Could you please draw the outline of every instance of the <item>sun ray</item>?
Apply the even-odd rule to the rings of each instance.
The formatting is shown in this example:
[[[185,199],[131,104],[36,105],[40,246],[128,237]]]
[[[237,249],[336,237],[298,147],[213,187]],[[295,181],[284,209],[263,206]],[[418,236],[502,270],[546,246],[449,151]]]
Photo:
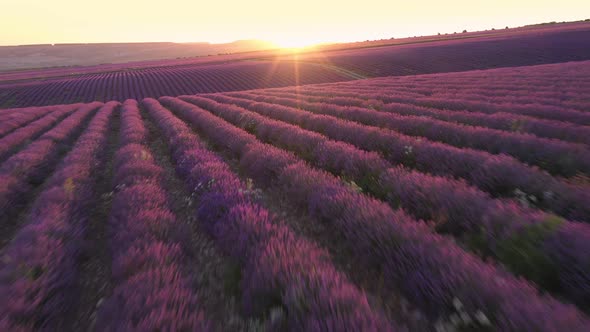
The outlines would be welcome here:
[[[300,97],[300,79],[299,62],[299,58],[298,54],[293,54],[293,64],[295,81],[295,85],[297,102],[298,108],[300,105],[300,100],[299,95]]]
[[[265,76],[264,80],[264,84],[267,85],[270,83],[277,70],[277,66],[278,67],[281,60],[280,57],[276,56],[275,56],[267,73]]]

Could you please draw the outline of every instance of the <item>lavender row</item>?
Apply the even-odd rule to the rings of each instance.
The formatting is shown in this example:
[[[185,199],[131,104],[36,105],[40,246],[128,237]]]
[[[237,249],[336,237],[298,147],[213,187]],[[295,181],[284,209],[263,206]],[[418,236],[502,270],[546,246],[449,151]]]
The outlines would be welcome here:
[[[62,321],[76,303],[78,289],[76,289],[78,262],[81,253],[87,222],[87,211],[95,200],[94,193],[95,172],[99,169],[101,152],[105,146],[110,117],[118,103],[107,103],[101,108],[75,146],[61,163],[57,170],[48,181],[45,189],[35,201],[23,227],[3,252],[3,259],[0,263],[0,327],[3,331],[26,330],[60,330]]]
[[[577,93],[585,90],[579,86],[575,87],[572,83],[578,84],[582,83],[574,80],[567,85],[562,83],[557,85],[563,88],[558,91],[551,91],[556,85],[552,82],[543,82],[533,75],[520,79],[510,78],[503,81],[497,82],[493,85],[486,85],[483,81],[481,85],[474,85],[474,80],[465,80],[464,84],[460,85],[449,83],[442,85],[434,82],[420,81],[420,86],[406,86],[403,84],[391,84],[386,87],[396,91],[407,91],[418,92],[424,96],[448,97],[452,98],[498,102],[504,102],[527,105],[528,104],[540,103],[548,105],[563,106],[563,101],[575,101]],[[540,89],[532,91],[530,88],[532,84],[537,85]],[[523,85],[529,88],[528,90],[519,90],[518,85]],[[375,85],[362,85],[361,88],[375,88]]]
[[[56,110],[29,124],[26,126],[16,130],[5,136],[0,139],[0,161],[3,161],[7,157],[15,152],[23,143],[31,141],[44,132],[55,125],[66,116],[75,110],[75,108],[64,107]]]
[[[45,133],[35,141],[0,165],[0,215],[4,221],[7,216],[21,206],[25,199],[25,194],[47,177],[59,155],[60,149],[66,149],[68,145],[82,128],[84,121],[103,103],[92,103],[81,106],[79,110],[69,116],[58,125]]]
[[[420,96],[417,96],[413,93],[404,92],[381,88],[360,89],[358,86],[344,88],[342,87],[326,86],[314,88],[304,87],[299,91],[301,93],[322,96],[345,96],[351,94],[359,94],[363,93],[368,94],[386,103],[395,102],[418,106],[442,109],[452,111],[459,111],[483,113],[491,115],[499,113],[506,113],[523,116],[527,116],[541,120],[562,121],[581,126],[587,125],[590,118],[590,113],[571,110],[564,110],[558,107],[543,105],[523,105],[498,104],[475,101],[454,100]]]
[[[126,100],[123,104],[122,108],[120,134],[120,145],[123,147],[128,144],[133,144],[146,145],[147,141],[147,130],[145,127],[139,110],[137,101],[133,100]]]
[[[541,137],[553,138],[590,145],[590,129],[586,126],[577,125],[565,122],[537,119],[532,117],[509,113],[500,112],[487,115],[474,112],[464,111],[449,111],[405,104],[392,103],[384,105],[382,110],[388,112],[425,115],[435,117],[447,121],[455,121],[472,125],[479,125],[503,130],[521,132],[528,132]]]
[[[338,89],[349,89],[353,87],[369,92],[371,90],[406,92],[416,93],[425,96],[459,92],[470,96],[477,95],[486,98],[508,101],[513,100],[517,103],[521,100],[528,100],[535,104],[537,96],[540,100],[549,100],[561,106],[561,101],[569,101],[578,102],[584,99],[579,97],[588,91],[588,80],[582,80],[569,73],[554,73],[552,78],[540,77],[534,72],[523,72],[521,78],[506,74],[496,75],[494,82],[490,83],[490,78],[496,71],[490,70],[484,73],[489,77],[484,77],[475,72],[468,72],[462,77],[458,77],[456,72],[445,75],[435,76],[435,75],[407,77],[403,80],[399,77],[391,77],[360,81],[353,84],[346,82],[330,84],[324,84],[320,86]],[[583,68],[586,63],[582,62],[577,64],[579,70]],[[564,76],[559,80],[554,76],[561,75]],[[529,69],[532,67],[521,67],[516,69]]]
[[[482,101],[492,103],[510,104],[519,105],[531,105],[538,104],[559,107],[568,110],[587,112],[588,103],[580,100],[576,101],[579,95],[569,92],[553,96],[549,96],[547,92],[540,91],[536,93],[532,91],[517,93],[512,93],[510,89],[512,86],[507,84],[505,88],[491,93],[484,89],[472,89],[468,87],[452,89],[452,87],[444,88],[433,88],[429,89],[425,96],[429,95],[438,98],[477,101]],[[407,91],[413,91],[410,87]],[[586,92],[577,92],[582,94]]]
[[[167,195],[162,186],[163,169],[155,164],[153,156],[145,145],[146,133],[136,101],[127,99],[121,109],[120,147],[115,155],[114,162],[114,195],[111,213],[108,223],[109,242],[112,255],[112,276],[114,287],[111,295],[104,301],[97,314],[96,331],[142,331],[165,330],[202,331],[211,330],[210,325],[199,308],[199,301],[186,274],[189,260],[187,251],[188,243],[186,225],[177,219],[169,209]]]
[[[234,97],[298,108],[318,114],[325,114],[367,125],[390,129],[405,135],[417,137],[424,137],[432,141],[437,141],[457,147],[482,150],[495,154],[505,154],[510,155],[530,165],[535,165],[547,170],[552,174],[571,177],[581,173],[590,174],[590,150],[584,145],[569,143],[553,140],[543,139],[527,134],[510,133],[486,128],[477,128],[449,123],[437,120],[414,116],[401,116],[391,113],[385,113],[363,108],[348,106],[340,106],[325,102],[317,103],[306,102],[295,98],[282,98],[257,94],[245,93],[231,93],[227,94]]]
[[[590,221],[590,192],[586,187],[573,185],[562,182],[535,168],[527,166],[505,155],[494,155],[469,149],[460,149],[443,144],[410,137],[388,130],[361,125],[353,122],[326,115],[318,115],[298,109],[215,94],[207,97],[223,103],[233,104],[243,107],[269,117],[294,124],[306,129],[323,134],[332,139],[347,142],[365,150],[378,152],[394,165],[401,165],[434,175],[451,176],[464,179],[483,190],[495,196],[524,197],[533,204],[573,220]]]
[[[420,75],[401,77],[383,77],[371,80],[360,81],[356,84],[350,84],[346,82],[333,84],[334,87],[349,87],[353,85],[362,88],[416,89],[425,95],[431,92],[450,91],[460,89],[466,91],[479,91],[486,89],[485,95],[504,97],[517,96],[532,93],[544,97],[562,96],[571,92],[577,94],[589,91],[586,83],[590,83],[588,79],[587,61],[538,66],[526,66],[492,70],[450,73],[444,73],[432,75]],[[506,87],[511,91],[503,92]],[[538,89],[533,88],[538,85]]]
[[[178,97],[203,108],[231,123],[256,135],[260,140],[292,151],[307,161],[355,183],[373,195],[385,200],[394,208],[400,207],[419,219],[433,220],[440,231],[454,235],[474,250],[497,259],[519,275],[523,275],[547,289],[565,293],[568,298],[583,306],[590,304],[590,281],[590,267],[586,268],[584,262],[590,249],[590,227],[585,224],[566,222],[554,216],[520,207],[514,203],[495,200],[488,195],[460,181],[410,171],[400,167],[394,168],[377,154],[360,150],[349,144],[332,141],[321,135],[298,127],[264,117],[236,106],[223,104],[196,96]],[[568,242],[571,246],[558,246]],[[526,236],[535,233],[535,237]],[[521,254],[526,249],[527,255]]]
[[[567,81],[557,82],[549,82],[529,77],[522,79],[510,77],[492,84],[486,84],[485,78],[473,76],[465,77],[460,84],[448,83],[449,76],[439,78],[429,82],[422,77],[417,78],[413,81],[399,82],[395,84],[389,84],[385,81],[366,81],[353,85],[342,84],[322,85],[326,87],[344,91],[356,89],[360,92],[372,93],[370,91],[377,91],[385,93],[416,94],[418,98],[432,96],[451,97],[456,96],[460,99],[491,101],[495,103],[513,103],[522,105],[533,104],[546,101],[548,105],[563,107],[562,101],[578,103],[584,100],[579,97],[589,91],[588,82],[574,80],[570,75]],[[566,106],[565,110],[575,110]],[[554,93],[557,89],[559,92]]]
[[[21,127],[26,124],[39,118],[58,109],[69,108],[73,109],[80,105],[64,105],[62,106],[38,107],[34,107],[23,109],[18,109],[12,110],[5,115],[3,113],[0,119],[0,137],[4,136],[9,133]]]
[[[413,220],[402,212],[392,210],[386,204],[365,196],[326,172],[314,170],[290,154],[274,147],[257,142],[254,137],[207,112],[193,105],[174,98],[164,97],[160,101],[177,112],[199,130],[206,134],[212,142],[233,153],[239,160],[241,169],[256,182],[269,186],[294,203],[306,209],[310,215],[328,224],[341,236],[345,238],[351,251],[363,263],[363,267],[382,271],[385,280],[401,289],[406,297],[434,317],[447,314],[453,310],[453,302],[460,302],[471,315],[487,318],[475,321],[485,325],[491,323],[494,328],[505,331],[514,330],[559,330],[563,328],[582,331],[589,321],[572,306],[562,304],[550,297],[540,296],[530,284],[514,278],[508,273],[482,262],[476,257],[465,252],[448,239],[432,233],[428,226]]]
[[[272,330],[288,328],[293,331],[354,330],[374,330],[385,331],[393,328],[381,315],[371,310],[363,293],[358,291],[348,280],[331,265],[328,254],[293,233],[265,209],[255,202],[248,189],[219,157],[206,149],[186,125],[153,99],[144,99],[143,104],[162,131],[170,146],[177,166],[177,171],[185,180],[189,189],[197,198],[197,216],[222,248],[242,263],[242,303],[247,314],[260,315],[277,306],[287,311],[286,322],[270,322]],[[241,148],[253,141],[254,137],[241,135],[225,137]]]
[[[577,76],[571,72],[563,72],[555,69],[561,66],[557,66],[531,67],[512,68],[512,72],[502,72],[495,70],[490,70],[486,72],[454,73],[449,73],[445,75],[434,75],[399,78],[390,77],[371,80],[365,80],[353,85],[362,89],[386,89],[398,91],[405,91],[418,92],[424,96],[458,92],[469,95],[477,95],[485,98],[492,97],[496,100],[513,101],[517,102],[528,99],[532,104],[539,100],[550,100],[561,106],[561,101],[584,101],[580,96],[590,91],[587,85],[590,81]],[[581,75],[588,76],[586,62],[580,62],[574,65]],[[342,83],[331,84],[334,88],[350,88],[352,84]],[[545,76],[538,74],[542,70],[554,71]]]
[[[343,93],[337,90],[338,97],[331,96],[332,92],[326,92],[323,96],[304,94],[293,92],[283,92],[279,90],[261,90],[264,94],[287,98],[295,97],[308,102],[324,102],[344,106],[354,106],[367,108],[390,113],[412,116],[423,116],[449,122],[453,122],[473,126],[483,127],[518,133],[529,133],[539,137],[552,138],[577,143],[583,143],[590,146],[590,128],[560,121],[544,120],[531,117],[508,113],[499,113],[489,114],[465,111],[450,111],[394,102],[386,103],[381,100],[382,95],[362,92]]]
[[[583,106],[587,105],[580,96],[588,92],[587,82],[576,81],[571,77],[568,82],[548,82],[527,77],[523,79],[509,78],[491,85],[485,83],[481,77],[465,78],[459,85],[438,79],[431,82],[421,79],[411,82],[388,84],[382,82],[372,81],[354,85],[340,85],[336,84],[329,86],[335,90],[352,90],[356,89],[360,92],[370,93],[374,91],[380,91],[391,95],[396,93],[407,94],[418,94],[418,98],[427,97],[433,97],[449,99],[469,100],[520,105],[528,105],[539,104],[555,106],[573,111],[585,111]],[[574,108],[567,105],[577,105]],[[523,86],[527,88],[521,90]]]
[[[45,108],[48,110],[54,106],[48,106],[44,107],[38,107],[16,108],[0,108],[0,120],[2,121],[13,118],[14,117],[20,117],[20,115],[18,115],[20,112],[25,113],[33,113],[38,112],[40,108],[41,109]]]
[[[502,113],[510,113],[529,116],[542,119],[564,121],[579,125],[590,125],[590,113],[562,108],[554,106],[538,104],[526,105],[522,105],[506,103],[493,103],[480,101],[448,99],[435,97],[423,97],[418,99],[410,98],[402,98],[391,101],[399,101],[420,106],[439,108],[450,110],[461,111],[467,110],[489,114]],[[379,93],[386,94],[395,96],[395,92],[389,90],[381,91],[373,89],[368,89]],[[353,92],[358,92],[358,87],[351,87],[347,89],[338,88],[338,91]]]

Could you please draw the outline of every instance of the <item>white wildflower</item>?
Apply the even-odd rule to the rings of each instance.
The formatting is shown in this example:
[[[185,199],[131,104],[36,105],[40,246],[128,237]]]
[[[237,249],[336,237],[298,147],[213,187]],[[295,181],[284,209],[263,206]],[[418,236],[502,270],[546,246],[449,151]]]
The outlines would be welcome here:
[[[471,317],[465,312],[461,312],[460,314],[461,318],[466,326],[472,323],[473,321]]]
[[[487,317],[482,311],[478,310],[475,315],[476,320],[483,325],[487,326],[492,325]]]
[[[455,297],[453,300],[453,305],[457,310],[461,310],[461,309],[463,306],[459,299]]]

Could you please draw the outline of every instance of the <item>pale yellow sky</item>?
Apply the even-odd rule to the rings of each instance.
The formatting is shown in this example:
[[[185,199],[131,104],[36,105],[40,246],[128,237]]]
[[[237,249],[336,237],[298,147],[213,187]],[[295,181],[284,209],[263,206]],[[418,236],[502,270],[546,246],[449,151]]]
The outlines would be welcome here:
[[[467,30],[477,30],[551,21],[566,21],[590,18],[590,0],[534,1],[500,0],[492,1],[470,0],[416,0],[398,1],[364,0],[353,1],[341,0],[308,0],[286,1],[275,0],[211,1],[171,0],[160,1],[144,0],[0,0],[0,45],[47,43],[139,42],[156,41],[190,42],[195,41],[226,42],[241,39],[261,39],[273,41],[283,46],[296,46],[321,42],[351,41],[420,35]]]

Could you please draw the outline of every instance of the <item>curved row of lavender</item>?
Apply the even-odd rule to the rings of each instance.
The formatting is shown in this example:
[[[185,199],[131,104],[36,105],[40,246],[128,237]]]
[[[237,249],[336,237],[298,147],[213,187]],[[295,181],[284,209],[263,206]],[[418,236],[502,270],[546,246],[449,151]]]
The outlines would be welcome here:
[[[245,185],[219,156],[204,148],[197,135],[193,134],[189,127],[153,99],[145,99],[142,104],[154,119],[168,142],[176,165],[177,172],[185,181],[190,192],[197,197],[196,215],[222,248],[241,263],[241,288],[244,311],[250,315],[262,315],[274,309],[284,309],[288,315],[286,319],[271,320],[267,328],[274,330],[310,331],[367,330],[381,331],[396,330],[391,322],[387,322],[380,313],[372,311],[365,296],[331,265],[327,253],[295,234],[272,214],[256,202]],[[253,138],[246,133],[236,136],[228,136],[228,144],[247,150]]]
[[[332,139],[349,143],[365,150],[377,152],[393,164],[399,164],[435,175],[450,176],[463,179],[489,193],[499,196],[514,196],[520,192],[534,199],[535,204],[569,218],[579,220],[590,221],[590,194],[585,186],[575,185],[554,177],[536,168],[527,166],[506,155],[494,155],[478,150],[457,148],[444,144],[404,135],[394,131],[364,125],[332,116],[317,114],[299,109],[274,104],[257,102],[253,100],[231,97],[227,95],[207,95],[215,100],[244,107],[269,117],[296,124],[303,128],[323,134]]]
[[[386,100],[402,102],[408,104],[418,106],[432,107],[447,110],[473,110],[479,112],[490,114],[503,113],[509,113],[528,116],[535,118],[567,122],[573,124],[586,126],[590,124],[590,117],[584,110],[534,103],[520,104],[503,102],[502,100],[485,102],[480,100],[475,100],[470,96],[456,95],[446,98],[433,97],[429,96],[404,95],[403,91],[399,92],[394,90],[397,93],[393,95],[391,89],[372,87],[368,87],[364,89],[359,87],[331,87],[337,89],[336,95],[347,91],[352,92],[358,95],[368,91],[373,92],[381,92],[382,95],[388,95],[391,97],[385,97]],[[576,92],[583,95],[588,92],[583,90]],[[510,84],[518,85],[518,81],[514,81]],[[322,93],[318,88],[314,93]],[[582,80],[580,84],[586,84]],[[533,84],[539,84],[535,82],[530,82]]]
[[[365,191],[387,202],[394,208],[402,207],[417,218],[434,221],[439,232],[451,234],[476,252],[481,252],[486,257],[493,257],[510,268],[513,273],[525,276],[545,288],[564,294],[569,299],[581,305],[590,304],[590,287],[584,288],[579,286],[590,282],[590,267],[584,263],[590,250],[590,225],[566,221],[556,216],[520,206],[517,202],[495,200],[487,194],[463,182],[417,172],[401,167],[395,167],[375,153],[360,150],[349,144],[330,140],[325,136],[282,122],[273,120],[233,105],[217,103],[213,100],[195,96],[180,96],[182,100],[192,103],[255,135],[262,141],[293,152],[310,163],[344,178],[353,181]],[[536,233],[536,237],[526,236],[531,233]]]
[[[450,110],[392,102],[391,96],[386,93],[379,94],[372,91],[357,91],[346,92],[342,89],[334,89],[313,93],[313,91],[304,91],[300,90],[264,90],[263,95],[284,98],[294,98],[301,102],[322,103],[347,107],[360,107],[370,110],[376,110],[402,116],[419,117],[423,119],[441,120],[448,123],[461,124],[470,126],[494,129],[509,133],[531,134],[541,138],[550,138],[570,142],[590,145],[590,127],[559,121],[540,119],[528,116],[512,113],[499,112],[491,114],[480,113],[475,107],[472,111],[462,110]],[[511,102],[517,104],[529,101],[521,99],[530,97],[530,92],[512,97]],[[486,90],[482,90],[472,93],[469,98],[479,99],[490,98],[484,94]],[[545,99],[545,102],[559,102],[560,96],[555,96],[550,99]],[[407,98],[418,98],[422,96],[413,92],[411,96],[406,93]],[[460,99],[460,95],[453,94],[452,98]],[[580,100],[578,108],[583,109],[583,104]],[[395,93],[399,101],[400,92]]]
[[[292,87],[278,90],[306,94],[340,96],[367,96],[386,102],[397,102],[411,105],[430,107],[455,111],[468,111],[489,114],[506,113],[530,116],[534,118],[561,121],[581,125],[590,125],[586,96],[590,89],[588,87],[589,61],[583,61],[546,65],[519,67],[482,71],[474,71],[462,73],[450,73],[404,77],[390,77],[359,81],[352,83],[339,83],[296,88]]]
[[[394,113],[385,113],[360,107],[334,105],[330,103],[328,97],[320,103],[307,102],[299,98],[297,94],[293,94],[286,98],[267,96],[261,92],[257,93],[232,93],[227,95],[234,97],[299,108],[320,114],[330,115],[367,125],[390,129],[409,136],[422,137],[432,141],[436,141],[460,148],[467,148],[487,151],[494,154],[503,154],[510,155],[527,164],[538,166],[556,175],[567,176],[590,172],[590,149],[585,145],[540,138],[530,134],[513,133],[485,128],[457,125],[443,121],[414,116],[399,116]]]
[[[25,223],[6,248],[2,250],[3,258],[0,264],[0,329],[4,331],[59,330],[61,325],[76,303],[78,267],[77,263],[83,249],[83,242],[87,226],[87,209],[95,202],[94,186],[96,179],[96,171],[104,159],[101,154],[106,143],[110,119],[118,102],[109,102],[99,110],[75,145],[48,180],[43,190],[35,200],[24,222]]]
[[[128,70],[116,64],[110,72],[84,74],[44,80],[0,83],[0,107],[20,107],[66,103],[114,100],[137,99],[160,96],[243,90],[352,80],[362,78],[462,71],[574,61],[590,60],[590,24],[582,23],[571,29],[545,29],[540,32],[507,34],[493,37],[454,39],[456,40],[323,52],[314,52],[294,56],[242,55],[229,56],[226,63],[205,64],[200,60],[179,65],[177,60],[162,63],[156,67],[137,68],[131,63]],[[71,69],[66,68],[63,75],[70,75]]]
[[[590,322],[571,305],[564,305],[552,298],[540,295],[532,285],[517,279],[502,269],[483,262],[473,255],[467,253],[452,241],[433,233],[427,225],[416,221],[401,211],[394,211],[384,203],[359,193],[339,179],[325,172],[313,169],[291,154],[279,149],[259,142],[255,137],[196,106],[176,98],[162,97],[159,101],[177,113],[207,137],[212,143],[229,152],[239,160],[241,170],[254,180],[257,185],[271,188],[305,210],[320,222],[328,223],[333,230],[340,235],[353,255],[358,258],[364,268],[382,271],[384,278],[400,289],[407,298],[433,317],[443,316],[453,310],[454,298],[464,305],[469,315],[478,316],[484,315],[497,330],[554,330],[567,329],[582,331]],[[483,324],[475,319],[474,324]]]

